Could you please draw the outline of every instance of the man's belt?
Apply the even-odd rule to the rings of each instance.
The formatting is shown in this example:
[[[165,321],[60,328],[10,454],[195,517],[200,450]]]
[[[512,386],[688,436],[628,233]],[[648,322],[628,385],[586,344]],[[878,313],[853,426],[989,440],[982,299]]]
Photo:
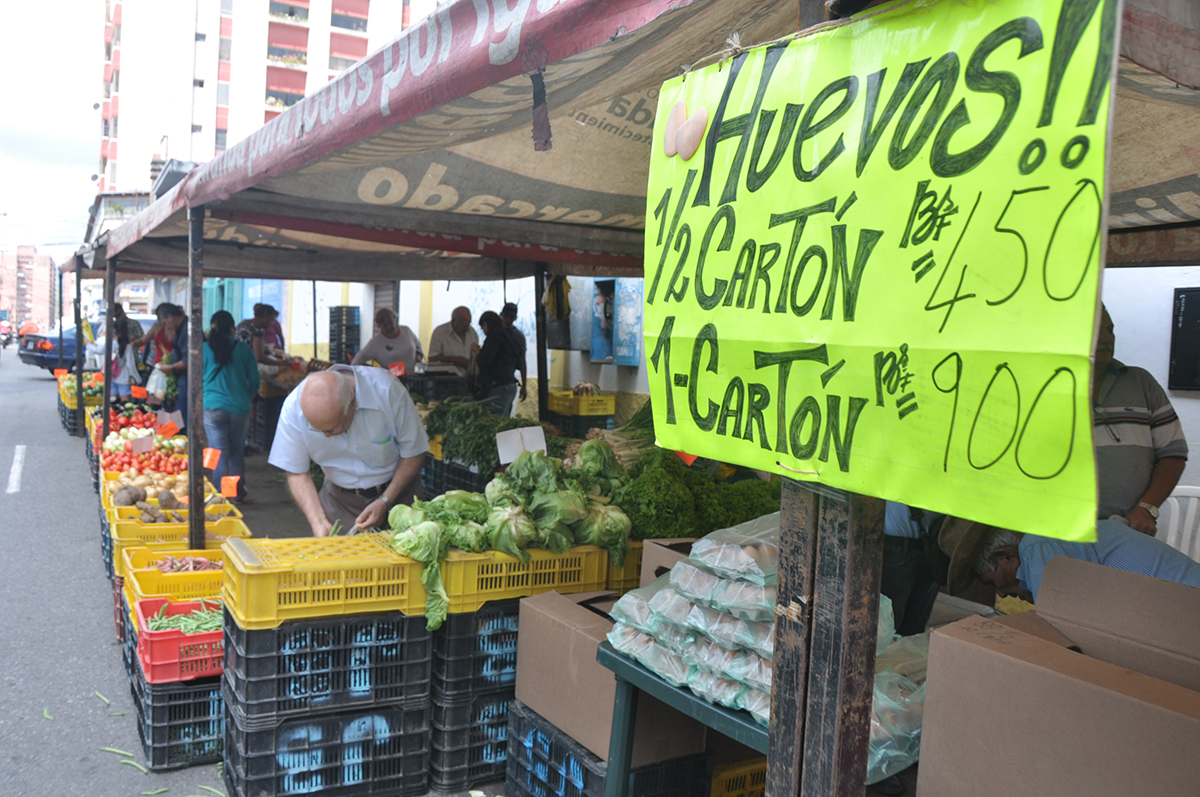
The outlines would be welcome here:
[[[373,487],[365,488],[346,488],[335,484],[334,486],[345,492],[354,494],[363,498],[373,499],[378,498],[383,495],[387,487],[390,482]]]

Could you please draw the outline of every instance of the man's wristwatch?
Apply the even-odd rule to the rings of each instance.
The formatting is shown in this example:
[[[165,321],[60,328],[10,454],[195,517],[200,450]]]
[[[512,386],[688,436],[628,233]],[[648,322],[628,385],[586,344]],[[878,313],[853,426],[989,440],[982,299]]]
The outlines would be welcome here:
[[[1156,520],[1159,518],[1159,508],[1147,502],[1139,501],[1136,506],[1143,508]]]

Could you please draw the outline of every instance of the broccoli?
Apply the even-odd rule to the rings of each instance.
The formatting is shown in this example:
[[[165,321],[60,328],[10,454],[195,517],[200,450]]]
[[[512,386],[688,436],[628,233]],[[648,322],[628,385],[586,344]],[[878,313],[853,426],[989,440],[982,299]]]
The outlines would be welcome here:
[[[723,496],[724,507],[728,515],[728,526],[736,525],[780,510],[782,484],[778,481],[769,482],[756,478],[750,478],[728,485],[722,485],[727,488]]]

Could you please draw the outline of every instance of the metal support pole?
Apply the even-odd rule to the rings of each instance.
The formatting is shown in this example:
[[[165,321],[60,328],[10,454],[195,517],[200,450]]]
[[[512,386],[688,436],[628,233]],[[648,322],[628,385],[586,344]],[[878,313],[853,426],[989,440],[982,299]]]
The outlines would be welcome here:
[[[312,306],[313,342],[314,350],[312,359],[317,359],[318,349],[318,339],[317,324],[318,320],[317,297],[317,281],[313,279],[312,284],[313,291],[312,296]]]
[[[116,258],[108,258],[105,282],[105,343],[103,367],[104,381],[102,403],[102,434],[100,440],[101,447],[110,433],[111,388],[114,321],[115,287],[116,277]],[[97,446],[97,454],[102,450]]]
[[[188,339],[188,372],[186,401],[189,409],[187,428],[188,445],[189,495],[189,547],[194,550],[205,548],[204,472],[202,463],[201,436],[203,417],[203,334],[202,305],[203,270],[202,262],[205,207],[188,207],[189,237],[188,279],[190,303]]]
[[[58,368],[63,369],[64,321],[63,271],[60,266],[58,270],[57,310],[58,318],[59,339],[58,342]]]
[[[539,420],[543,420],[547,417],[548,407],[549,381],[547,361],[547,347],[546,312],[542,299],[544,295],[546,284],[546,263],[540,262],[535,265],[535,288],[536,349],[537,355],[538,401],[538,414]]]
[[[82,393],[83,388],[84,341],[82,324],[86,322],[82,310],[81,273],[83,262],[79,257],[76,261],[75,282],[76,295],[74,308],[75,320],[76,340],[74,369],[76,374],[76,406],[77,432],[78,436],[86,435],[84,402]]]

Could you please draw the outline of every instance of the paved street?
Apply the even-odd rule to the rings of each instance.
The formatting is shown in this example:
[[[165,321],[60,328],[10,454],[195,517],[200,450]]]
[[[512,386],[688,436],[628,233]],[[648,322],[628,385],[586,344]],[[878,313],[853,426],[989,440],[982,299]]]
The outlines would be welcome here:
[[[0,614],[0,662],[5,686],[0,691],[0,743],[4,749],[0,778],[0,794],[12,797],[72,797],[76,795],[119,797],[167,788],[174,797],[213,794],[202,786],[224,793],[216,764],[150,775],[120,763],[122,756],[100,751],[103,746],[135,753],[133,760],[145,764],[136,724],[136,714],[113,623],[112,590],[101,559],[98,499],[91,486],[82,438],[71,438],[62,430],[56,411],[56,386],[50,373],[21,363],[12,345],[0,355],[0,485],[7,485],[0,498],[5,553],[10,574],[1,592],[6,607]],[[18,447],[24,446],[24,463],[17,482],[11,470]],[[108,706],[95,693],[108,697]]]

